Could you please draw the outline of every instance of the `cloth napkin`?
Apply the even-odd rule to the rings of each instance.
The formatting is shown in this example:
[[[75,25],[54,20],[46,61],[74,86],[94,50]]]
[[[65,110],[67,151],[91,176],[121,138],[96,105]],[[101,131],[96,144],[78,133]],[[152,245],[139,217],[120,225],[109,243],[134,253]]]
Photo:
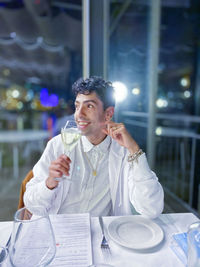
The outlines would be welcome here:
[[[172,241],[170,245],[170,247],[173,251],[175,253],[185,266],[187,266],[187,258],[188,250],[187,237],[187,233],[177,233],[179,234],[174,234],[172,237]]]

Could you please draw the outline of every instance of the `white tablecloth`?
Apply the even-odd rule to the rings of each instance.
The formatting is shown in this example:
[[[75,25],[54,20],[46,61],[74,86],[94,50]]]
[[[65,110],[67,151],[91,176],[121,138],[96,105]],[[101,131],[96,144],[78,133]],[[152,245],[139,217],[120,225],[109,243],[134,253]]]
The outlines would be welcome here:
[[[165,237],[162,243],[155,248],[150,250],[147,252],[136,251],[119,246],[114,241],[110,240],[108,235],[107,235],[111,249],[111,260],[110,264],[116,267],[183,267],[184,265],[171,249],[170,246],[172,239],[172,234],[180,232],[186,232],[190,224],[198,220],[199,220],[194,214],[190,213],[177,213],[175,214],[163,214],[153,221],[157,223],[164,230]],[[91,220],[92,245],[93,251],[93,259],[94,263],[105,262],[105,258],[100,247],[100,243],[102,238],[99,222],[97,217],[92,217]],[[0,222],[0,245],[5,245],[11,231],[12,226],[12,222]],[[117,217],[104,217],[104,224],[106,229],[112,220]],[[132,215],[135,216],[141,216],[139,215]]]
[[[109,239],[109,243],[111,248],[111,264],[116,267],[183,267],[184,265],[180,260],[175,254],[170,247],[172,240],[172,234],[180,232],[186,232],[190,224],[198,220],[198,219],[194,214],[190,213],[179,213],[175,214],[163,214],[153,221],[157,223],[164,230],[165,237],[162,243],[155,249],[150,250],[149,252],[145,253],[138,251],[137,252],[133,250],[124,248],[118,245],[113,241]],[[92,218],[92,235],[94,259],[95,263],[104,261],[104,257],[101,250],[99,245],[101,241],[102,236],[100,231],[100,227],[98,222],[98,218]],[[103,222],[107,225],[116,217],[105,217]],[[133,215],[136,216],[141,216],[139,215]]]

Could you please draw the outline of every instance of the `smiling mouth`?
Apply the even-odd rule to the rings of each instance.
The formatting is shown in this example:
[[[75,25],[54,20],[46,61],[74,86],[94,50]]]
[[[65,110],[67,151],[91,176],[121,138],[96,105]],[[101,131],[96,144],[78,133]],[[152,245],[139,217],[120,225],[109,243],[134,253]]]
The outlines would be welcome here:
[[[89,122],[79,121],[77,123],[78,127],[83,128],[84,128],[90,124]]]

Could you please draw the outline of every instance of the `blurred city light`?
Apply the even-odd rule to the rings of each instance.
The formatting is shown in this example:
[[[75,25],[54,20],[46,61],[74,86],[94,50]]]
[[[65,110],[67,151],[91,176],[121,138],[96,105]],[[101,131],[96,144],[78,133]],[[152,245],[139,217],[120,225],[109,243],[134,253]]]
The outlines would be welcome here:
[[[13,98],[18,98],[20,94],[20,92],[16,89],[12,91],[12,94]]]
[[[9,76],[10,74],[10,70],[7,68],[3,70],[3,75],[5,76]]]
[[[190,86],[190,79],[187,77],[183,77],[182,79],[181,77],[180,83],[183,87],[187,87]]]
[[[40,92],[40,98],[41,104],[45,107],[54,107],[58,105],[59,103],[59,99],[57,95],[55,94],[49,94],[48,90],[46,88],[42,88],[42,90]]]
[[[32,102],[31,104],[31,108],[34,109],[36,109],[36,105],[35,102]]]
[[[116,101],[117,102],[121,102],[127,97],[128,91],[126,85],[118,81],[114,82],[113,81],[113,86],[115,91],[114,93],[114,97]]]
[[[161,135],[162,133],[162,127],[157,127],[155,133],[156,131],[156,135]]]
[[[187,89],[184,93],[184,97],[186,98],[190,98],[191,96],[191,92],[188,90]]]
[[[37,43],[40,44],[43,42],[43,37],[39,36],[38,38],[37,36]]]
[[[168,106],[168,101],[167,100],[163,98],[159,98],[158,100],[157,98],[156,104],[158,108],[163,108]]]
[[[17,107],[18,109],[22,109],[24,105],[23,104],[21,101],[17,103]]]
[[[132,89],[132,94],[137,95],[141,94],[140,93],[140,89],[136,87]]]
[[[10,35],[11,38],[15,38],[16,36],[16,32],[11,32]]]

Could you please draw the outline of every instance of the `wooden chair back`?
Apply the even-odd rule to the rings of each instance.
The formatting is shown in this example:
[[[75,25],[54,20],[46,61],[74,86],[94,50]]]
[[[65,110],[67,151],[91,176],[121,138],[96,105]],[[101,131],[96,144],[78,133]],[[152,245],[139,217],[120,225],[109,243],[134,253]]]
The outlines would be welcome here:
[[[21,184],[20,191],[18,206],[18,210],[19,209],[24,207],[23,196],[25,192],[26,188],[26,183],[33,177],[33,173],[32,170],[30,170],[24,179]]]

